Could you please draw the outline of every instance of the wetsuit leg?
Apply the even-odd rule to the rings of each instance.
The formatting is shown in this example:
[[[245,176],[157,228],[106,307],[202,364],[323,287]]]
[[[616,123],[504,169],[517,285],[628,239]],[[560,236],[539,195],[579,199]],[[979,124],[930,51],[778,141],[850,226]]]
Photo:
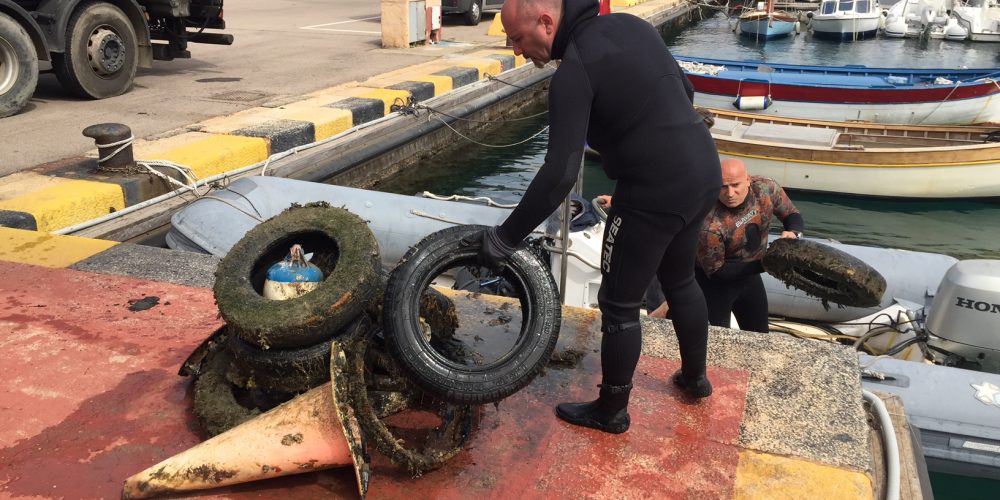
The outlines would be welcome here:
[[[743,280],[730,281],[724,282],[710,280],[700,268],[695,271],[697,282],[704,295],[707,305],[709,323],[714,326],[731,328],[731,317],[733,306],[743,287]]]
[[[684,220],[677,215],[644,212],[621,207],[613,207],[607,221],[602,252],[602,282],[598,298],[600,309],[602,313],[602,361],[603,383],[609,385],[622,386],[630,384],[641,350],[641,330],[639,324],[639,311],[646,288],[677,232],[684,227]]]
[[[741,292],[733,304],[733,312],[742,330],[767,333],[769,331],[768,324],[768,302],[765,288],[760,274],[756,274],[746,278]]]
[[[695,268],[697,243],[704,217],[711,205],[716,200],[714,195],[694,220],[679,228],[675,236],[669,244],[657,270],[657,276],[662,286],[666,300],[671,310],[671,317],[678,340],[682,363],[682,371],[686,379],[694,379],[705,375],[707,351],[708,321],[708,311],[704,295],[695,278]]]

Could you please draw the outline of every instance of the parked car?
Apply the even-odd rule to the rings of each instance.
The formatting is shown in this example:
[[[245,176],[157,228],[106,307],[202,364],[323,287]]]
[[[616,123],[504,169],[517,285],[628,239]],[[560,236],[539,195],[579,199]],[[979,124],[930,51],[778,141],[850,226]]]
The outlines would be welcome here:
[[[478,25],[481,20],[484,11],[493,12],[498,12],[503,5],[504,0],[442,0],[442,14],[461,14],[464,21],[467,25],[473,26]]]

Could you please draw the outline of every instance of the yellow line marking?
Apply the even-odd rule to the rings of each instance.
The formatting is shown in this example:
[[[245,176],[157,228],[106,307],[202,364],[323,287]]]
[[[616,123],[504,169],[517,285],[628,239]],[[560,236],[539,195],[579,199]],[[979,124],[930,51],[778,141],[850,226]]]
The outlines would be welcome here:
[[[265,160],[268,156],[268,148],[267,141],[262,138],[217,134],[205,134],[205,138],[194,142],[169,149],[156,152],[141,159],[148,160],[159,159],[173,162],[190,167],[198,179],[202,179],[233,170]]]
[[[39,232],[0,227],[0,260],[25,264],[35,265],[52,268],[64,268],[117,245],[117,242],[69,236],[62,236]]]
[[[433,84],[435,88],[435,96],[437,96],[449,92],[453,89],[453,80],[451,77],[442,75],[420,75],[408,78],[408,80],[420,82],[428,82]]]
[[[384,115],[387,115],[391,113],[390,108],[397,98],[402,99],[403,103],[405,103],[407,97],[411,96],[410,92],[404,90],[388,89],[371,89],[370,91],[360,95],[358,97],[362,98],[379,99],[384,102]]]
[[[467,58],[457,58],[453,60],[443,60],[451,63],[455,66],[477,68],[478,79],[482,79],[486,73],[493,75],[499,75],[502,71],[502,65],[500,61],[494,59],[476,58],[465,57]]]
[[[787,458],[741,449],[734,485],[733,500],[753,500],[766,498],[770,500],[816,498],[825,500],[846,499],[855,500],[860,499],[865,500],[872,499],[874,495],[871,480],[863,473],[813,463],[807,461]]]
[[[0,201],[0,209],[28,212],[34,216],[39,231],[47,232],[70,226],[125,208],[125,197],[121,186],[117,184],[93,181],[49,177],[44,181],[48,185],[40,189],[32,191]]]

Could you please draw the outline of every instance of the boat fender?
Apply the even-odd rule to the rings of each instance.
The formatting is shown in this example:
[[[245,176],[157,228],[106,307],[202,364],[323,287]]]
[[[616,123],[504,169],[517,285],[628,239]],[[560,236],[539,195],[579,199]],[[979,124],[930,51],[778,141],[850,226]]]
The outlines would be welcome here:
[[[274,264],[268,269],[263,292],[264,297],[273,300],[287,300],[301,296],[317,288],[323,279],[323,274],[319,267],[307,261],[313,256],[304,252],[300,244],[294,244],[284,259]]]
[[[738,96],[732,105],[737,109],[742,111],[759,110],[767,109],[772,103],[771,99],[767,96]]]
[[[826,307],[827,301],[850,307],[873,307],[880,304],[886,288],[886,280],[879,272],[863,261],[843,251],[812,240],[785,238],[781,238],[770,244],[762,260],[764,270],[788,286],[797,288],[809,295],[820,299]]]

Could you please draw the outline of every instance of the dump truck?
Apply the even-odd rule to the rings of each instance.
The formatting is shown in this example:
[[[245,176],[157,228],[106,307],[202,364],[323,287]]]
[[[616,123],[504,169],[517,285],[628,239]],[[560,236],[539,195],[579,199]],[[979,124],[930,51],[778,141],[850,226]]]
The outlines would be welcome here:
[[[39,61],[49,61],[60,84],[71,94],[88,99],[101,99],[122,94],[131,88],[137,68],[150,68],[153,60],[189,58],[188,43],[232,44],[233,36],[208,30],[224,30],[223,0],[0,0],[0,117],[13,115],[24,107],[34,92],[38,79]]]

